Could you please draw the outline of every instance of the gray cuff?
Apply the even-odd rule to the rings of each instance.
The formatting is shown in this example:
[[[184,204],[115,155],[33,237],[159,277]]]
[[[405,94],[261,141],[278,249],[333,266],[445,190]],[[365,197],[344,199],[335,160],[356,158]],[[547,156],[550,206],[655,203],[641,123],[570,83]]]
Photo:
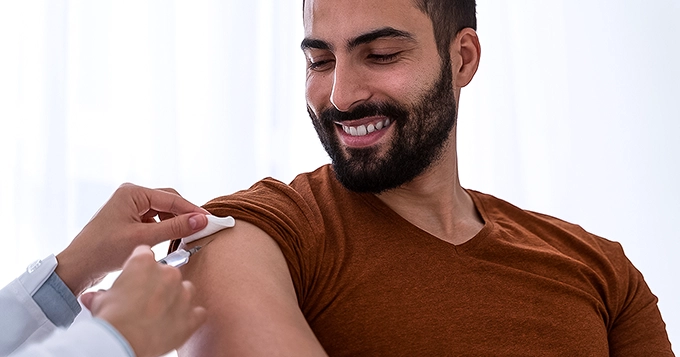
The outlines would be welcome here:
[[[82,309],[75,296],[54,271],[45,282],[36,292],[32,297],[50,321],[56,326],[65,328],[71,325],[76,317]]]

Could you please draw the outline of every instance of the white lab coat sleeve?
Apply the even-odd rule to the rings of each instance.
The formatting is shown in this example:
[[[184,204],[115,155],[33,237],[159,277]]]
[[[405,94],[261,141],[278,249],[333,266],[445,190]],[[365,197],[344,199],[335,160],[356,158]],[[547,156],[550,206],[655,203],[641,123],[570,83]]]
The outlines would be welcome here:
[[[57,262],[53,254],[30,265],[25,273],[0,290],[0,353],[0,357],[39,356],[65,356],[134,357],[134,353],[126,340],[107,322],[90,316],[81,319],[67,331],[59,328],[70,326],[80,309],[75,297],[54,272]]]
[[[90,357],[94,356],[99,357],[135,357],[134,353],[128,344],[113,327],[103,320],[95,318],[91,318],[76,321],[68,330],[58,329],[44,341],[23,347],[8,357]]]
[[[49,277],[56,267],[56,260],[53,255],[41,261],[38,261],[30,266],[24,274],[10,283],[0,291],[0,338],[0,356],[6,356],[23,345],[44,339],[57,328],[47,317],[35,300],[31,297]]]

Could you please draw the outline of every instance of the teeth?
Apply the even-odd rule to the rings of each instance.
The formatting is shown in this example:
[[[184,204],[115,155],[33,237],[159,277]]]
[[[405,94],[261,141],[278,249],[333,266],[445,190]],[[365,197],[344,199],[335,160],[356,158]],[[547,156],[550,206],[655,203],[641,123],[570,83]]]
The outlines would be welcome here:
[[[364,136],[373,132],[378,131],[389,126],[391,122],[389,118],[384,121],[380,121],[374,124],[369,124],[368,126],[362,125],[356,127],[343,125],[342,127],[344,132],[352,136]]]

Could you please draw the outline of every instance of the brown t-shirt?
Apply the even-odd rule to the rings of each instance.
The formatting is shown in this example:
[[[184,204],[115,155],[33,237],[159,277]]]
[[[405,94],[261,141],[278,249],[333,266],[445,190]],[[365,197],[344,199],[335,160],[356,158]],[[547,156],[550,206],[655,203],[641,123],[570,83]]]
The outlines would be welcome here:
[[[297,294],[300,308],[323,347],[332,356],[673,356],[655,296],[650,291],[642,277],[625,256],[619,244],[590,234],[578,226],[544,215],[519,209],[490,195],[469,191],[485,224],[482,230],[468,242],[457,246],[445,242],[419,229],[397,214],[373,195],[349,192],[336,180],[330,166],[324,166],[313,172],[299,176],[289,185],[267,178],[249,189],[211,201],[205,207],[215,215],[230,215],[258,226],[276,240],[286,259]]]

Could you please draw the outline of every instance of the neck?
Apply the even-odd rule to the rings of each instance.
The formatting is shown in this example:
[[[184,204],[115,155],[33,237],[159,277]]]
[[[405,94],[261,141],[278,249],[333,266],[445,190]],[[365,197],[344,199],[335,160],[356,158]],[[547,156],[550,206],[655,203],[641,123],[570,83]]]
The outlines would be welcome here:
[[[474,203],[469,195],[462,187],[459,182],[454,128],[452,132],[453,137],[450,141],[442,157],[423,173],[410,182],[396,189],[382,193],[376,196],[402,217],[421,229],[444,241],[458,245],[466,242],[475,236],[483,226],[483,221],[476,209]]]

